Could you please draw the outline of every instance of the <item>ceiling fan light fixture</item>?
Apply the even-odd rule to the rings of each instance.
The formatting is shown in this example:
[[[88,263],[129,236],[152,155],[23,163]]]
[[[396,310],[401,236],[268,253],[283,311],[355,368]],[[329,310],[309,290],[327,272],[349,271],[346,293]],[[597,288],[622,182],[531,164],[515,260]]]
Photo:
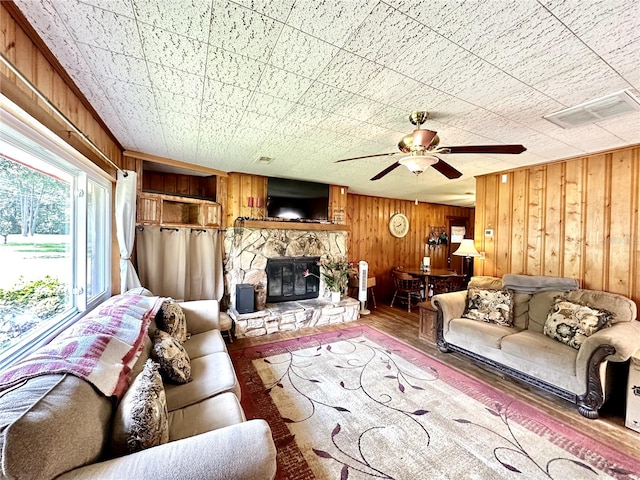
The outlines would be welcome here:
[[[418,175],[426,170],[429,166],[433,165],[439,161],[439,159],[432,155],[415,154],[403,157],[397,161],[398,163],[405,166],[414,174]]]

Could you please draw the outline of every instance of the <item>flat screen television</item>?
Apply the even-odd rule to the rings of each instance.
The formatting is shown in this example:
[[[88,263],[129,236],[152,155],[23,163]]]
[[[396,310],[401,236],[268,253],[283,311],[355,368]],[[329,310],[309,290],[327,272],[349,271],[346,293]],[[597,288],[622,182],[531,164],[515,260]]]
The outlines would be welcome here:
[[[320,221],[328,219],[329,193],[329,185],[320,183],[278,178],[269,178],[267,192],[267,216],[271,218],[278,218],[294,220],[316,220]]]

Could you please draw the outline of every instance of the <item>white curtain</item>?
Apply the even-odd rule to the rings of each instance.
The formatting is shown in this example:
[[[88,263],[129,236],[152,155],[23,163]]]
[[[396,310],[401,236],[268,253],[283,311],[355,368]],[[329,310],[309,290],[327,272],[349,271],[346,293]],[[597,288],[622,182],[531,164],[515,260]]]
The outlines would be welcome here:
[[[222,234],[217,230],[201,230],[186,228],[163,228],[155,226],[146,226],[137,230],[137,254],[140,276],[144,285],[156,295],[165,296],[183,300],[221,299],[224,291],[223,262],[223,245]]]
[[[130,258],[133,249],[135,238],[136,202],[136,172],[132,171],[119,171],[117,173],[115,208],[116,235],[119,247],[120,257],[120,278],[121,294],[132,288],[142,286]]]

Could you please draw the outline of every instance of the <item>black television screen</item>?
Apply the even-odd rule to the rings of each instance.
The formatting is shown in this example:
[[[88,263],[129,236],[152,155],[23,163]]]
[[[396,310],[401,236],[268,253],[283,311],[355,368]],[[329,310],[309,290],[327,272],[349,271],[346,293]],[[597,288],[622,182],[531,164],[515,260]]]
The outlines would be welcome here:
[[[329,185],[320,183],[277,178],[269,178],[267,192],[267,217],[289,219],[312,220],[328,220],[329,193]]]

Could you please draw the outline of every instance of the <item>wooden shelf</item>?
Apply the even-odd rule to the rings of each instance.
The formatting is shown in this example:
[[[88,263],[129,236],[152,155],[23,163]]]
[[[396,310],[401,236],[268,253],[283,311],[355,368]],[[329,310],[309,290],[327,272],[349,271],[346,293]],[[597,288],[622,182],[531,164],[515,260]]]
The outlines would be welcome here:
[[[149,194],[143,193],[138,195],[137,225],[155,225],[177,227],[221,227],[221,205],[215,202],[187,198],[183,198],[171,195]]]
[[[317,230],[340,231],[347,231],[351,229],[346,225],[304,222],[276,221],[262,220],[246,220],[242,222],[238,222],[238,226],[246,228],[267,229],[298,230]]]

